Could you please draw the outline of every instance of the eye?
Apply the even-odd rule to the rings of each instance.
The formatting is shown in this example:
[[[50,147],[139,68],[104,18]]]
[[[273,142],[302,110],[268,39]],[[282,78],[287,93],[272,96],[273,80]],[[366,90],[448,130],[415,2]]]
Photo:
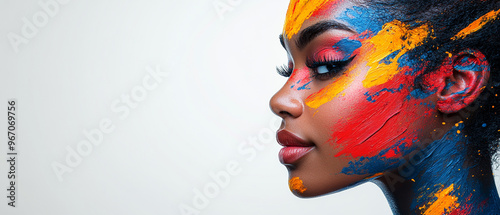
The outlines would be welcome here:
[[[320,80],[326,80],[331,78],[337,74],[344,70],[344,69],[350,62],[354,57],[354,56],[346,60],[333,59],[329,59],[325,57],[323,59],[317,60],[309,58],[306,61],[306,66],[312,69],[314,77]]]
[[[330,65],[323,65],[316,68],[316,72],[319,74],[325,74],[332,71],[336,68],[336,65],[332,65],[334,64]]]

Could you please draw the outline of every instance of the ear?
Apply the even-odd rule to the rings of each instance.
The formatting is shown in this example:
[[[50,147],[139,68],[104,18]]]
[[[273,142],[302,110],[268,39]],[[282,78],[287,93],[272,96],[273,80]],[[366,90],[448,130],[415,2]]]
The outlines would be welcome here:
[[[468,106],[480,95],[488,82],[490,73],[489,64],[485,56],[479,51],[467,49],[457,54],[452,55],[442,64],[438,70],[437,76],[433,76],[439,80],[435,80],[439,85],[436,94],[438,99],[437,106],[440,111],[444,113],[455,113]]]

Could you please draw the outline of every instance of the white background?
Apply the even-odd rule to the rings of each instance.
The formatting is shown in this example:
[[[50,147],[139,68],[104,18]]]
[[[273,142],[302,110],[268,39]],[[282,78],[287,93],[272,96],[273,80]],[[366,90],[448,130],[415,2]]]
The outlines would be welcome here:
[[[18,128],[17,195],[16,208],[7,207],[7,161],[0,162],[0,214],[182,214],[178,208],[183,204],[194,208],[195,192],[215,183],[210,174],[225,170],[228,164],[237,162],[239,173],[230,177],[229,184],[219,190],[199,212],[205,214],[389,214],[390,209],[380,190],[374,184],[367,184],[336,194],[310,199],[299,199],[289,192],[287,184],[287,171],[278,161],[277,154],[280,148],[274,139],[275,127],[269,125],[278,119],[269,109],[268,101],[287,79],[276,75],[275,66],[286,63],[286,55],[278,40],[283,24],[288,0],[265,0],[220,0],[232,8],[220,17],[212,4],[219,2],[210,0],[157,1],[105,1],[73,0],[64,5],[60,4],[58,10],[37,28],[38,32],[15,50],[8,38],[9,33],[22,34],[25,18],[31,22],[44,11],[38,3],[50,0],[0,0],[0,14],[0,112],[6,118],[7,99],[14,98],[18,99]],[[68,148],[75,149],[81,141],[87,140],[84,132],[98,128],[102,118],[111,120],[115,129],[110,134],[104,134],[102,143],[95,148],[59,180],[52,167],[54,163],[66,164]],[[147,66],[171,74],[156,88],[148,92],[126,116],[110,107],[124,95],[129,95],[141,87],[143,78],[148,76]],[[6,132],[0,132],[0,159],[7,158]],[[0,131],[7,131],[6,119],[0,119]],[[243,153],[239,149],[253,150],[255,156]],[[253,138],[258,145],[249,144]]]

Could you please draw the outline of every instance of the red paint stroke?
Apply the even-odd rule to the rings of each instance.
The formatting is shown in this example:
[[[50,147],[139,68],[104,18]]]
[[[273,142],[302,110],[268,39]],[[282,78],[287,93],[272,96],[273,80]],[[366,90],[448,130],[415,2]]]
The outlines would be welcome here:
[[[409,100],[405,100],[410,93],[408,87],[410,81],[403,70],[390,81],[383,85],[376,86],[367,90],[370,95],[379,92],[375,102],[371,102],[367,100],[363,101],[358,104],[359,109],[355,110],[358,113],[353,113],[354,118],[346,119],[335,126],[334,131],[330,140],[332,144],[339,145],[342,149],[334,156],[350,155],[355,158],[362,157],[372,157],[378,155],[382,151],[392,147],[400,139],[405,138],[406,143],[405,147],[411,147],[414,137],[413,131],[408,131],[409,126],[418,118],[417,110],[424,108],[429,108],[418,104],[422,100],[413,98]],[[401,152],[396,149],[383,154],[382,157],[393,158],[401,156]],[[385,88],[398,88],[403,85],[400,91],[395,92],[381,91]]]

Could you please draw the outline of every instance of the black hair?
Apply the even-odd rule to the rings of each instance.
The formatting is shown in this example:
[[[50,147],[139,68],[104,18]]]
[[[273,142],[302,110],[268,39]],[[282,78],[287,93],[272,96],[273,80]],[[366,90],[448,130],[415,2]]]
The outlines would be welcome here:
[[[499,89],[500,83],[500,17],[489,22],[479,30],[461,39],[451,40],[456,34],[476,20],[491,11],[496,11],[500,9],[500,0],[370,0],[366,0],[363,4],[388,11],[390,16],[398,20],[416,27],[423,24],[433,26],[432,39],[428,39],[426,43],[409,52],[409,58],[417,62],[424,54],[426,58],[426,65],[424,74],[434,71],[443,61],[449,53],[457,53],[466,49],[478,50],[484,54],[490,66],[490,79],[487,86],[479,97],[473,104],[456,114],[464,120],[464,132],[469,140],[468,150],[469,158],[477,164],[482,165],[490,165],[499,145],[500,133],[500,118],[497,114],[500,110],[500,93]],[[415,83],[416,87],[421,83]]]

